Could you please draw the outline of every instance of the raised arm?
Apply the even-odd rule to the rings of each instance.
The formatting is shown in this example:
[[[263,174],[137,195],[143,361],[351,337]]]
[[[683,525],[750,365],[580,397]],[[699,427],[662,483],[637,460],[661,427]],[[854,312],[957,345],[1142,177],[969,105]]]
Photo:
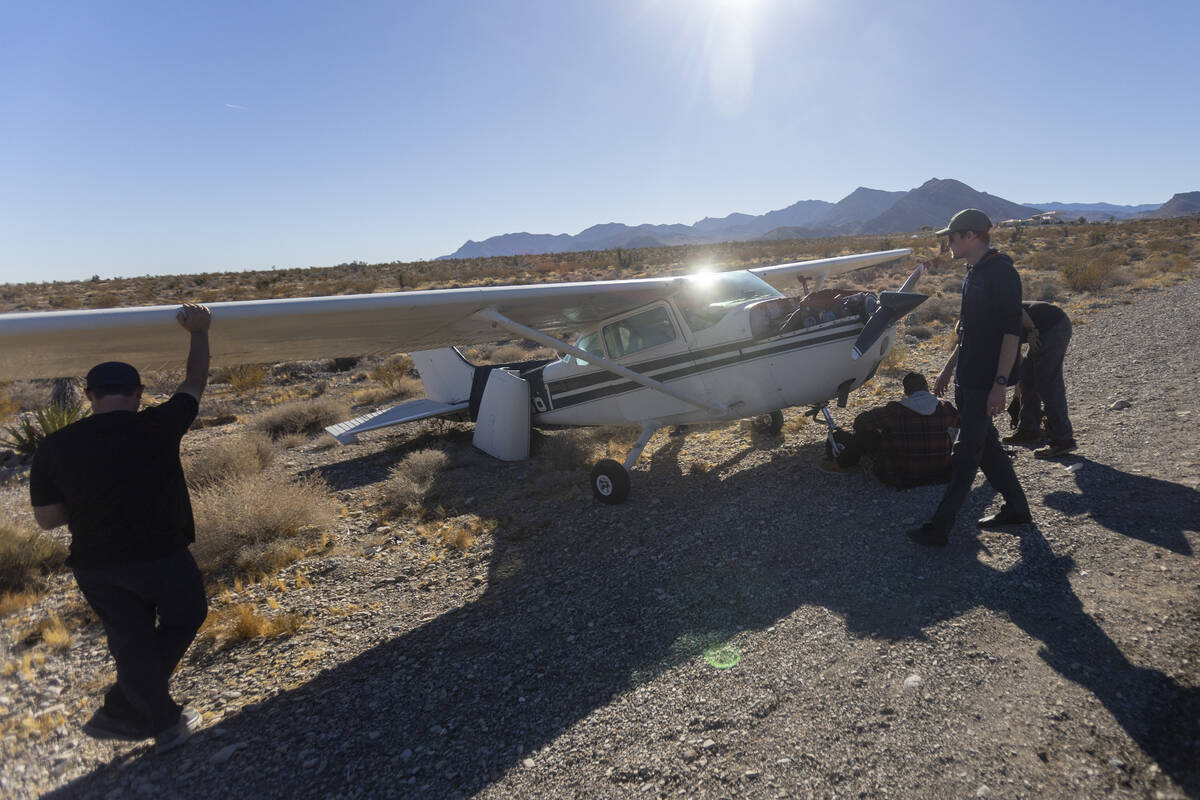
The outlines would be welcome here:
[[[192,303],[185,303],[178,312],[177,319],[182,327],[190,333],[190,347],[188,355],[185,378],[176,391],[189,394],[199,401],[207,384],[210,359],[208,333],[211,322],[211,312],[206,306]]]

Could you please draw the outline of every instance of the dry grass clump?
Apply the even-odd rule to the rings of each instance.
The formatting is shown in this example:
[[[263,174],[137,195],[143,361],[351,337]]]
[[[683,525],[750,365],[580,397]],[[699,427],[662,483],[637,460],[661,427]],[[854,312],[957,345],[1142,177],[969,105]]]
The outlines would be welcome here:
[[[292,612],[283,612],[272,615],[264,615],[247,603],[237,603],[210,612],[199,632],[200,637],[213,642],[219,648],[225,648],[243,641],[276,637],[293,634],[299,630],[307,620],[303,615]]]
[[[879,369],[884,372],[894,371],[903,369],[906,361],[910,354],[910,348],[906,341],[901,337],[896,337],[884,359],[881,361]]]
[[[196,490],[229,480],[244,478],[261,472],[274,460],[275,446],[265,434],[252,432],[243,436],[219,441],[183,459],[185,473],[190,489]]]
[[[8,388],[0,388],[0,421],[3,421],[20,411],[20,405],[12,396]]]
[[[300,434],[313,435],[321,432],[325,427],[346,419],[350,413],[350,409],[344,402],[328,397],[320,397],[311,400],[288,403],[267,411],[255,418],[253,424],[256,429],[265,433],[273,439],[279,439],[292,434]]]
[[[436,449],[423,449],[406,455],[392,470],[383,485],[383,496],[382,505],[385,512],[395,514],[418,509],[428,497],[437,478],[450,462],[448,454],[444,451]]]
[[[426,539],[465,553],[479,536],[494,532],[498,524],[495,519],[479,517],[473,514],[466,514],[441,520],[432,521],[418,526],[416,531]]]
[[[52,611],[49,616],[38,623],[20,637],[22,642],[27,645],[33,645],[40,641],[53,651],[61,651],[66,649],[70,646],[72,638],[70,633],[57,613]]]
[[[337,517],[337,502],[323,483],[315,480],[291,480],[264,472],[242,480],[217,484],[196,492],[193,498],[197,530],[193,553],[202,570],[209,573],[234,563],[247,571],[272,571],[302,556],[309,534],[317,535],[321,529],[331,524]]]
[[[1060,270],[1066,284],[1074,291],[1098,291],[1121,281],[1118,272],[1121,260],[1113,250],[1092,250],[1060,255]]]
[[[36,587],[44,576],[58,570],[63,564],[67,555],[67,547],[53,537],[42,532],[8,519],[0,519],[0,589],[10,593]]]
[[[20,590],[22,591],[6,592],[0,595],[0,618],[4,617],[32,606],[41,599],[41,593],[35,590]]]

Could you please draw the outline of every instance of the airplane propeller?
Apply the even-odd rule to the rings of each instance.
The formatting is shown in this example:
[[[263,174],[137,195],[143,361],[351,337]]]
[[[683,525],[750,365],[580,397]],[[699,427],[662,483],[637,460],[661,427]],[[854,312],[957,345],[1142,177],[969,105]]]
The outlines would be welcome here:
[[[852,360],[857,360],[876,343],[885,330],[927,299],[928,295],[904,291],[882,291],[879,296],[879,305],[856,340],[851,351]]]

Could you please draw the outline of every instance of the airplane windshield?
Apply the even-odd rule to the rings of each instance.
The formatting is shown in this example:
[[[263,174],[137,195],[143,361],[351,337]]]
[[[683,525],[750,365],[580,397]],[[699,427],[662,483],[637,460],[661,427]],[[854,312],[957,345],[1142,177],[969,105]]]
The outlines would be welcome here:
[[[745,271],[729,272],[688,276],[687,287],[674,299],[692,332],[702,330],[718,323],[731,309],[753,301],[784,297],[781,293],[752,273]]]

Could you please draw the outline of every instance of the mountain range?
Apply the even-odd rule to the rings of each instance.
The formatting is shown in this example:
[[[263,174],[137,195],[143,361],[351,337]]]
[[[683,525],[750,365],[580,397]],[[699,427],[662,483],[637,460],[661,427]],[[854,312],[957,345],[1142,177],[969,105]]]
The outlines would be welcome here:
[[[1125,206],[1104,203],[1082,204],[1052,203],[1020,204],[976,190],[958,180],[934,178],[909,191],[888,191],[859,187],[837,203],[809,199],[760,215],[733,213],[721,218],[708,217],[691,224],[646,224],[631,226],[621,223],[596,224],[574,235],[515,233],[494,236],[478,242],[470,240],[452,254],[440,258],[469,258],[593,250],[627,249],[762,239],[785,239],[862,234],[891,234],[943,227],[954,213],[968,207],[981,209],[996,222],[1013,218],[1023,219],[1043,211],[1058,211],[1069,220],[1083,216],[1088,221],[1183,215],[1200,211],[1200,192],[1178,194],[1160,206],[1149,205]]]

